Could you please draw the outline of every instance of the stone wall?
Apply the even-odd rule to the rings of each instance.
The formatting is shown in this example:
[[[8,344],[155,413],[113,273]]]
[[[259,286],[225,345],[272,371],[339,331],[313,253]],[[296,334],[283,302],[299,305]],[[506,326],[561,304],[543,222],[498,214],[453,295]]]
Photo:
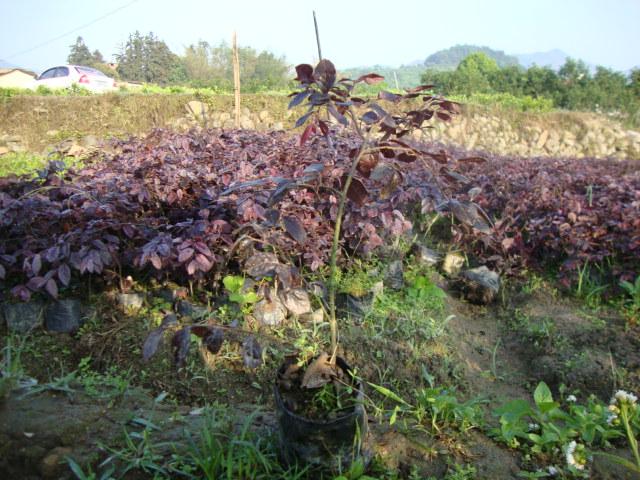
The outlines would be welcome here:
[[[436,123],[434,128],[428,132],[427,138],[457,145],[469,150],[482,150],[504,155],[531,156],[619,158],[622,159],[640,159],[640,132],[624,128],[619,122],[591,114],[565,113],[533,114],[506,112],[503,116],[476,111],[471,111],[448,124]]]
[[[219,95],[198,99],[191,95],[138,95],[132,94],[82,97],[15,97],[0,100],[0,152],[27,150],[39,153],[54,143],[70,138],[81,138],[87,135],[102,137],[112,135],[143,134],[155,127],[168,127],[184,130],[197,126],[220,128],[234,128],[233,95]],[[503,111],[477,106],[468,106],[459,118],[448,124],[437,122],[425,135],[427,140],[434,140],[457,145],[467,149],[491,152],[502,155],[588,157],[640,159],[640,132],[625,128],[619,121],[594,114],[570,112],[534,113]],[[287,110],[288,97],[272,95],[244,95],[242,99],[241,127],[249,129],[292,129],[295,120],[304,110],[292,111]]]

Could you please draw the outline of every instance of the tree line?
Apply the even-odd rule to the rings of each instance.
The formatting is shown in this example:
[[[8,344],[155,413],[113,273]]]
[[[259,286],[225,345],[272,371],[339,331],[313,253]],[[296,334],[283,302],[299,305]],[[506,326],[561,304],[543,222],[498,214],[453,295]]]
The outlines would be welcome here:
[[[519,97],[525,96],[550,99],[557,108],[573,110],[620,111],[640,117],[640,69],[634,69],[628,75],[598,65],[593,73],[583,61],[570,59],[557,71],[549,67],[533,66],[527,69],[507,63],[502,66],[480,50],[466,56],[454,70],[428,69],[421,76],[421,82],[435,85],[437,92],[446,95],[472,95],[478,93],[506,93]],[[224,42],[214,46],[205,41],[200,41],[185,48],[183,55],[177,55],[152,32],[144,35],[137,31],[130,35],[116,56],[117,66],[115,70],[108,66],[99,50],[91,51],[80,36],[70,48],[68,63],[92,66],[122,80],[167,85],[183,85],[195,87],[211,87],[223,90],[231,90],[233,85],[232,48]],[[243,91],[250,92],[290,88],[291,83],[290,67],[285,59],[266,51],[259,52],[251,47],[239,47],[239,55]],[[393,78],[387,78],[389,85],[393,86]]]
[[[551,99],[557,108],[573,110],[583,110],[637,112],[640,108],[640,69],[634,69],[628,75],[600,66],[592,73],[588,66],[582,61],[569,58],[557,72],[549,67],[533,66],[527,69],[520,66],[511,66],[499,67],[495,61],[483,53],[473,53],[466,58],[452,71],[428,70],[420,77],[423,83],[434,84],[438,92],[444,95],[472,95],[478,93],[507,93],[517,96],[526,96]]]
[[[137,31],[130,35],[119,54],[115,55],[117,65],[115,69],[106,64],[102,55],[98,50],[91,52],[82,37],[78,37],[75,44],[70,46],[70,52],[67,61],[71,64],[91,66],[121,80],[165,85],[183,85],[197,87],[211,87],[226,90],[233,89],[232,48],[223,42],[214,47],[204,40],[186,47],[183,55],[178,55],[171,51],[167,44],[151,32],[145,35]],[[289,73],[290,69],[284,57],[279,57],[267,51],[259,52],[251,47],[238,47],[243,91],[252,92],[263,90],[287,88],[291,80]]]

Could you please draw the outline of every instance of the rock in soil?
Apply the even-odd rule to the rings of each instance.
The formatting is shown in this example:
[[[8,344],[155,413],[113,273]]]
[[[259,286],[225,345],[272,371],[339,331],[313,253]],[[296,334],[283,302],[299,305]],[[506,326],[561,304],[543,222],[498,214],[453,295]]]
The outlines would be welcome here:
[[[177,301],[176,308],[176,312],[180,315],[184,317],[189,317],[195,319],[199,319],[204,317],[209,314],[209,310],[206,306],[197,305],[185,300]]]
[[[436,251],[422,245],[414,244],[412,250],[414,261],[418,266],[427,267],[432,267],[438,265],[442,260],[442,255]]]
[[[18,333],[27,333],[43,325],[43,306],[40,302],[34,301],[23,303],[5,303],[2,307],[2,314],[9,330]]]
[[[403,264],[401,260],[397,260],[390,262],[385,273],[384,281],[384,285],[389,288],[393,290],[398,290],[402,289],[404,285]]]
[[[275,297],[270,300],[266,298],[256,303],[253,309],[253,316],[260,325],[273,326],[279,325],[286,319],[287,310],[285,306],[278,298]]]
[[[82,305],[79,300],[71,299],[64,299],[50,304],[45,310],[45,326],[48,331],[63,333],[71,333],[79,329],[83,322]]]
[[[118,304],[124,308],[140,309],[143,306],[145,298],[144,294],[138,293],[120,293],[116,296]]]
[[[299,321],[303,323],[313,323],[318,324],[322,322],[324,318],[324,311],[320,308],[310,313],[304,314],[299,317]]]
[[[185,299],[188,297],[188,290],[183,287],[177,287],[173,288],[167,287],[161,289],[157,291],[156,295],[164,300],[169,303],[175,302],[176,300]]]
[[[371,310],[373,304],[374,296],[373,292],[359,297],[345,293],[339,293],[336,297],[336,305],[338,313],[342,315],[348,316],[352,319],[357,322],[361,321]]]
[[[247,337],[242,344],[242,354],[244,365],[249,368],[254,369],[258,367],[262,364],[262,355],[263,351],[262,347],[258,342],[253,336]]]
[[[457,276],[460,272],[465,261],[464,257],[458,253],[447,253],[444,259],[442,268],[445,273],[450,276]]]
[[[281,301],[290,313],[294,315],[302,315],[311,312],[311,302],[309,296],[305,290],[301,289],[290,289],[292,290],[282,291],[278,294]]]
[[[72,449],[68,447],[55,447],[41,460],[39,467],[39,471],[44,479],[57,479],[62,477],[60,476],[68,470],[66,458],[71,455]]]
[[[500,281],[498,273],[489,270],[485,265],[477,268],[466,270],[462,273],[460,280],[460,286],[465,298],[472,303],[484,305],[493,302],[497,296],[500,286]]]

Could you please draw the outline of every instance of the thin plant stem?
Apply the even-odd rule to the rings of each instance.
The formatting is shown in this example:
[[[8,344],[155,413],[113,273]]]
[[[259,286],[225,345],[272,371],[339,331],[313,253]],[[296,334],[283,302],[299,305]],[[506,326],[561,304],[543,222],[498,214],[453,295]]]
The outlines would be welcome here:
[[[334,365],[338,343],[338,332],[336,314],[336,306],[335,302],[336,298],[337,282],[337,256],[342,224],[348,191],[360,160],[366,151],[367,138],[364,135],[351,109],[348,112],[358,135],[363,141],[357,155],[353,161],[340,195],[338,210],[334,228],[334,232],[330,255],[329,290],[329,314],[331,338],[331,349],[332,353],[330,362]]]
[[[629,406],[625,405],[621,405],[620,411],[622,419],[626,432],[629,442],[630,447],[633,453],[637,465],[640,469],[640,454],[638,448],[638,443],[629,424],[628,411]]]

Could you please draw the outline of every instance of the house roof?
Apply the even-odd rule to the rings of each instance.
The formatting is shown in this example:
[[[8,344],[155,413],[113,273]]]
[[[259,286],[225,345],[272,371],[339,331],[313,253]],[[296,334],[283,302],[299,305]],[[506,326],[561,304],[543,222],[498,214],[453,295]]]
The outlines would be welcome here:
[[[0,76],[8,74],[14,71],[19,71],[31,76],[36,76],[36,73],[33,72],[26,69],[18,68],[0,68]]]

